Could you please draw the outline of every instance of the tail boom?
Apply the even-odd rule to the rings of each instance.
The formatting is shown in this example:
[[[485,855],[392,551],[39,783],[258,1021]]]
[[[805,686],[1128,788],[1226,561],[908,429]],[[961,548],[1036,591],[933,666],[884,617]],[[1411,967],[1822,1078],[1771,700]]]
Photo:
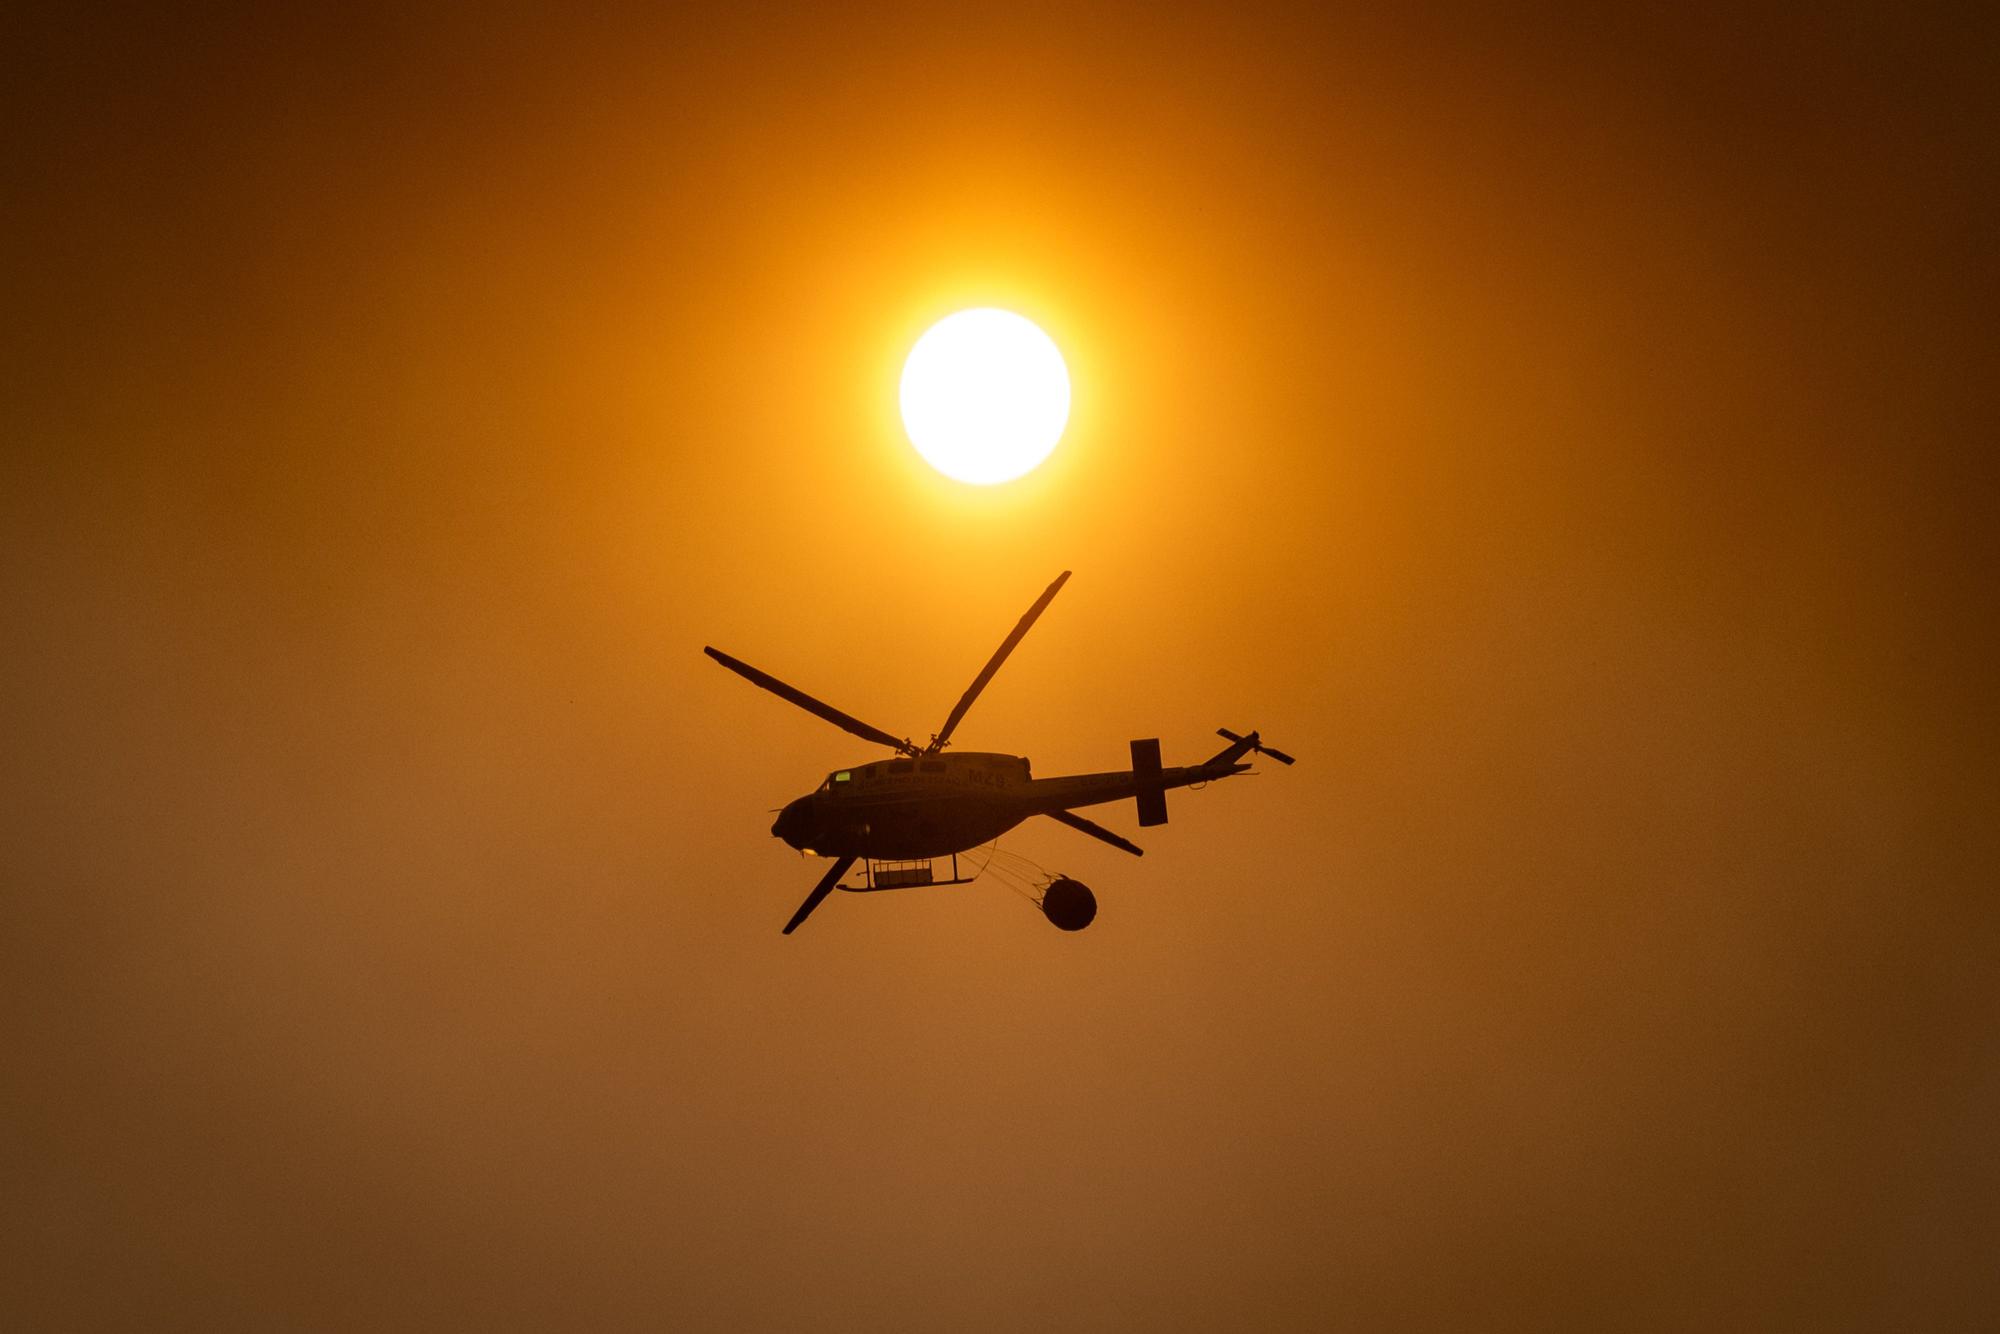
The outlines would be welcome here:
[[[1288,765],[1294,763],[1293,757],[1263,744],[1257,731],[1243,736],[1222,729],[1218,733],[1231,744],[1199,765],[1162,767],[1157,738],[1131,741],[1132,768],[1125,771],[1071,775],[1031,780],[1025,794],[1033,812],[1043,814],[1123,800],[1135,800],[1140,824],[1147,827],[1167,822],[1165,791],[1201,784],[1247,772],[1252,767],[1244,757],[1258,753]]]

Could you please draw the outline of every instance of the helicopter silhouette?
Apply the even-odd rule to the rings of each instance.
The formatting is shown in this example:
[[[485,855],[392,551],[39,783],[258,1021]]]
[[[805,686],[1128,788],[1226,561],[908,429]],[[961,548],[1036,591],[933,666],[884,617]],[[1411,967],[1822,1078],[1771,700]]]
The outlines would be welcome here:
[[[711,646],[704,653],[739,676],[856,736],[889,748],[895,756],[832,771],[816,790],[784,805],[770,832],[807,855],[835,860],[782,930],[790,935],[835,888],[857,892],[969,883],[958,874],[957,855],[987,844],[1033,816],[1045,816],[1136,856],[1144,852],[1129,840],[1075,813],[1076,808],[1133,798],[1142,828],[1167,823],[1166,790],[1232,777],[1252,768],[1242,757],[1258,753],[1290,766],[1294,757],[1264,745],[1255,730],[1245,735],[1217,729],[1229,745],[1198,765],[1163,767],[1157,737],[1130,741],[1131,769],[1034,779],[1027,758],[994,752],[945,751],[970,707],[1072,574],[1065,570],[1040,595],[962,694],[938,732],[922,747],[854,717]],[[1052,923],[1065,930],[1080,930],[1095,917],[1096,901],[1086,885],[1058,876],[1045,889],[1039,906]],[[862,884],[838,884],[858,859],[866,863]],[[933,863],[951,857],[951,876],[937,880]]]

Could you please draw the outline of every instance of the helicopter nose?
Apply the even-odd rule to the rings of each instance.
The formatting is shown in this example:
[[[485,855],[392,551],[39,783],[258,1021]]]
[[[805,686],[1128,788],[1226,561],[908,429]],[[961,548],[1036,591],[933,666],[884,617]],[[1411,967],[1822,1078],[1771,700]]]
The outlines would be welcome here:
[[[779,813],[771,828],[772,834],[795,847],[801,846],[809,820],[806,798],[799,798],[787,804]]]

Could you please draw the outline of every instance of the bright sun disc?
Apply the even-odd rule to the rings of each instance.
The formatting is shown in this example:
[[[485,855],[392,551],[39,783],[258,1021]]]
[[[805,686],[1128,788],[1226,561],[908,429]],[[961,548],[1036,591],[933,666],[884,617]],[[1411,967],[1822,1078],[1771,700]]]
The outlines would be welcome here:
[[[936,323],[916,342],[904,366],[900,392],[901,413],[908,435],[920,454],[939,471],[963,483],[992,484],[1015,479],[1042,463],[1059,440],[1069,415],[1070,385],[1066,365],[1051,338],[1023,316],[995,308],[978,308],[955,313]]]

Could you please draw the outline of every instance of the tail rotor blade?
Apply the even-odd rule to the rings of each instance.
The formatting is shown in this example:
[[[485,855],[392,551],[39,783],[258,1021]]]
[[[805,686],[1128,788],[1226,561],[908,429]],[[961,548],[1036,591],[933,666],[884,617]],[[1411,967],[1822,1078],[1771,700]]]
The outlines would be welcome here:
[[[758,686],[855,735],[910,755],[917,754],[916,748],[909,742],[855,718],[731,656],[711,647],[704,647],[704,653],[722,665]]]
[[[809,894],[782,930],[782,934],[789,935],[813,912],[832,890],[839,879],[851,866],[857,858],[850,856],[838,859]]]
[[[1071,571],[1064,571],[1053,581],[1024,615],[995,652],[961,697],[948,716],[942,728],[927,748],[926,753],[934,753],[944,748],[959,722],[1000,667],[1043,612],[1071,575]]]
[[[1296,763],[1293,756],[1262,744],[1260,733],[1253,731],[1246,737],[1225,729],[1217,729],[1217,734],[1232,743],[1233,753],[1226,751],[1215,759],[1233,759],[1244,751],[1250,751],[1263,755],[1288,766]]]

